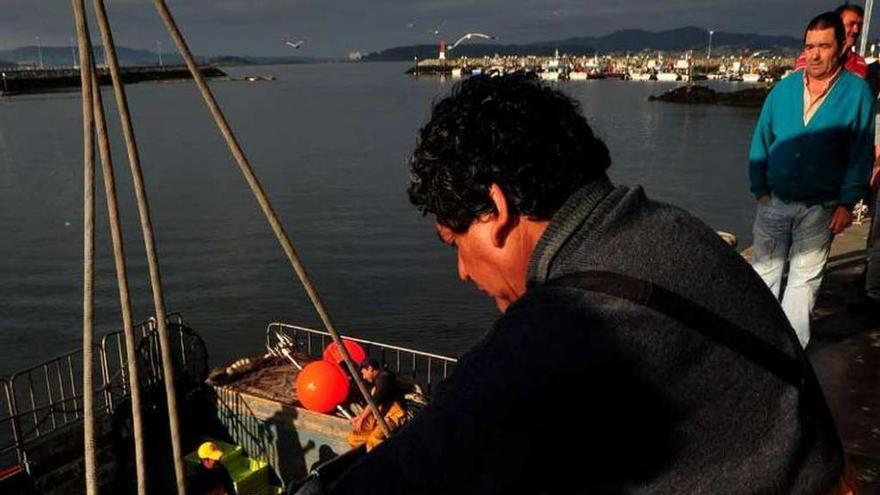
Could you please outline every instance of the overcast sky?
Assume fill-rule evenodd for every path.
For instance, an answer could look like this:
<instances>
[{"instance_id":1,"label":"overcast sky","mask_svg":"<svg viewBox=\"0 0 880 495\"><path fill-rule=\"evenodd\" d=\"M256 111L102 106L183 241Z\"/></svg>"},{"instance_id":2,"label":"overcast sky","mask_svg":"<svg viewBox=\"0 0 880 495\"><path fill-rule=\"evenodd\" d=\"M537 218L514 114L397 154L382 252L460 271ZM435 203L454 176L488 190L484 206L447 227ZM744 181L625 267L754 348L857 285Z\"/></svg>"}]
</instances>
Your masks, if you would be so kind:
<instances>
[{"instance_id":1,"label":"overcast sky","mask_svg":"<svg viewBox=\"0 0 880 495\"><path fill-rule=\"evenodd\" d=\"M800 36L805 25L814 14L835 8L840 3L817 0L426 0L168 0L168 4L195 53L202 55L265 55L344 56L353 51L370 52L393 46L435 42L436 37L427 31L439 28L444 39L453 40L467 31L479 31L498 36L499 42L516 43L606 34L624 28L662 30L690 25L716 30ZM74 32L70 1L61 0L0 0L0 50L35 44L37 35L44 46L67 46ZM149 0L105 0L118 45L155 50L159 41L167 51L171 44ZM295 52L282 44L285 38L306 40L306 44Z\"/></svg>"}]
</instances>

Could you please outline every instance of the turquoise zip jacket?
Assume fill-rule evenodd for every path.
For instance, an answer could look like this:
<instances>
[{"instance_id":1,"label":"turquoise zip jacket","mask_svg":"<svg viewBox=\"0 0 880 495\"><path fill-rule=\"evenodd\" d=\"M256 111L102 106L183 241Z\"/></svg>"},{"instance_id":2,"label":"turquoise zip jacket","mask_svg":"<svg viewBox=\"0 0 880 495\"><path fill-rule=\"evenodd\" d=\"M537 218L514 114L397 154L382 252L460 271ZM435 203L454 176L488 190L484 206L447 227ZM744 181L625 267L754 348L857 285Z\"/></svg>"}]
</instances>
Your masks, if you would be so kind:
<instances>
[{"instance_id":1,"label":"turquoise zip jacket","mask_svg":"<svg viewBox=\"0 0 880 495\"><path fill-rule=\"evenodd\" d=\"M751 191L756 197L771 194L785 201L810 204L837 203L851 207L866 195L874 156L874 99L867 82L844 69L838 79L808 124L804 126L804 80L803 71L797 71L782 80L772 89L765 102L755 129L749 154Z\"/></svg>"}]
</instances>

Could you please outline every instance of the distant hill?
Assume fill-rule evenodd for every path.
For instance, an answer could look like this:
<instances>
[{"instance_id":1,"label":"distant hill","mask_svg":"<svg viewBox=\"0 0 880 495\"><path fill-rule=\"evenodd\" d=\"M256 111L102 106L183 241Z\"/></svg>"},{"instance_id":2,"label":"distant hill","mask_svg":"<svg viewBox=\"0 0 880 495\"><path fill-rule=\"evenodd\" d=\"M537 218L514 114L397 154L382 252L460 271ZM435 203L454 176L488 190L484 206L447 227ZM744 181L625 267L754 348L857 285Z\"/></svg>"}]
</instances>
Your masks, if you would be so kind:
<instances>
[{"instance_id":1,"label":"distant hill","mask_svg":"<svg viewBox=\"0 0 880 495\"><path fill-rule=\"evenodd\" d=\"M562 42L567 44L576 42L589 43L602 52L610 51L673 50L679 51L691 49L705 51L708 45L709 32L705 29L694 27L686 27L672 30L657 32L653 32L641 30L622 30L597 38L573 38ZM769 36L749 33L745 34L717 31L712 35L713 51L734 48L740 48L754 50L783 49L800 49L803 43L801 39L787 36Z\"/></svg>"},{"instance_id":2,"label":"distant hill","mask_svg":"<svg viewBox=\"0 0 880 495\"><path fill-rule=\"evenodd\" d=\"M0 50L0 59L9 62L5 65L38 65L41 54L43 66L70 66L74 64L74 57L78 57L78 52L72 47L59 47L45 46L41 48L34 46L26 46L8 50ZM158 65L159 61L158 54L147 50L117 47L117 54L121 65L131 66L138 65ZM170 54L163 54L163 63L173 64L182 63L181 57ZM104 60L103 48L99 46L95 46L96 60L102 64Z\"/></svg>"},{"instance_id":3,"label":"distant hill","mask_svg":"<svg viewBox=\"0 0 880 495\"><path fill-rule=\"evenodd\" d=\"M70 66L74 64L75 50L71 47L46 47L26 46L8 50L0 50L0 67L10 67L23 65L38 66L41 53L43 65L47 67L58 66ZM325 59L293 56L275 57L227 56L198 56L197 60L201 63L207 63L219 65L255 65L309 63L326 61ZM117 55L121 66L150 66L159 64L159 54L149 50L117 47ZM162 53L162 62L167 65L173 65L184 64L182 59L176 52ZM98 63L104 63L103 47L95 46L95 56Z\"/></svg>"},{"instance_id":4,"label":"distant hill","mask_svg":"<svg viewBox=\"0 0 880 495\"><path fill-rule=\"evenodd\" d=\"M597 52L602 53L654 51L682 51L691 49L704 52L708 47L709 31L695 27L685 27L677 29L658 32L631 29L618 31L601 37L579 37L525 44L472 43L459 45L450 55L472 57L498 54L503 55L550 55L556 50L573 55L591 55ZM769 36L750 33L746 34L717 31L712 35L713 53L720 55L738 53L742 51L772 50L790 55L802 46L802 39L785 36ZM433 58L437 56L438 46L433 44L395 47L369 54L364 59L376 61L408 61L414 58Z\"/></svg>"},{"instance_id":5,"label":"distant hill","mask_svg":"<svg viewBox=\"0 0 880 495\"><path fill-rule=\"evenodd\" d=\"M495 44L462 44L448 55L458 57L462 56L475 57L490 56L495 54L504 55L552 55L558 45L545 44L519 45L511 44L507 45ZM438 54L438 44L416 45L395 47L365 55L361 60L368 61L411 61L416 57L420 59L436 58ZM587 53L592 54L595 50L591 47L575 50L562 50L568 53Z\"/></svg>"},{"instance_id":6,"label":"distant hill","mask_svg":"<svg viewBox=\"0 0 880 495\"><path fill-rule=\"evenodd\" d=\"M210 63L217 65L270 65L291 64L324 63L332 60L328 59L313 57L291 56L272 57L256 56L221 56L217 57L207 57L205 60Z\"/></svg>"}]
</instances>

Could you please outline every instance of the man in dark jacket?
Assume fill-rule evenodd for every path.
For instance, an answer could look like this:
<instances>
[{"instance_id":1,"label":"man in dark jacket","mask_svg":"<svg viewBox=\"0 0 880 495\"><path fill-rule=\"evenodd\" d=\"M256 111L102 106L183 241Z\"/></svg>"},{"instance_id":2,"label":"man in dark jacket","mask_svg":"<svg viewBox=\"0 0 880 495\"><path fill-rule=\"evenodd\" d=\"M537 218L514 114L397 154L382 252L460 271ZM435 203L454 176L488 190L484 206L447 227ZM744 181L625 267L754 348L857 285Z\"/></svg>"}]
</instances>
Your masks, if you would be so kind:
<instances>
[{"instance_id":1,"label":"man in dark jacket","mask_svg":"<svg viewBox=\"0 0 880 495\"><path fill-rule=\"evenodd\" d=\"M325 488L328 493L445 494L539 493L734 494L750 493L823 494L834 488L843 467L842 449L821 391L782 309L750 266L701 222L680 209L648 199L641 188L615 186L605 176L611 160L605 144L595 136L573 100L527 75L471 79L457 85L452 95L436 104L411 160L410 200L424 213L434 215L439 238L457 251L459 275L492 297L503 314L481 341L465 354L420 414Z\"/></svg>"}]
</instances>

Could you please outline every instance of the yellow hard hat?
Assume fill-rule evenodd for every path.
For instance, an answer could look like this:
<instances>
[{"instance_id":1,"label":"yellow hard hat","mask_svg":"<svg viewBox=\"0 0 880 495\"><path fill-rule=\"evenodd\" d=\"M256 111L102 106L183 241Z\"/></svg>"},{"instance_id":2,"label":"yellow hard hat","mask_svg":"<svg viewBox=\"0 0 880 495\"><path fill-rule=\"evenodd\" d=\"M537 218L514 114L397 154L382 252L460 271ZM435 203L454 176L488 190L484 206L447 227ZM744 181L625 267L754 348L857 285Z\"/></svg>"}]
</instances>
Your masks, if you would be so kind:
<instances>
[{"instance_id":1,"label":"yellow hard hat","mask_svg":"<svg viewBox=\"0 0 880 495\"><path fill-rule=\"evenodd\" d=\"M211 442L205 442L201 444L198 450L198 455L200 459L211 459L216 461L220 461L223 456L223 452L215 443Z\"/></svg>"}]
</instances>

